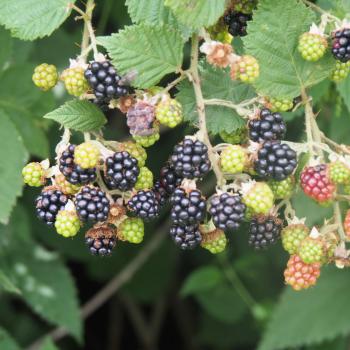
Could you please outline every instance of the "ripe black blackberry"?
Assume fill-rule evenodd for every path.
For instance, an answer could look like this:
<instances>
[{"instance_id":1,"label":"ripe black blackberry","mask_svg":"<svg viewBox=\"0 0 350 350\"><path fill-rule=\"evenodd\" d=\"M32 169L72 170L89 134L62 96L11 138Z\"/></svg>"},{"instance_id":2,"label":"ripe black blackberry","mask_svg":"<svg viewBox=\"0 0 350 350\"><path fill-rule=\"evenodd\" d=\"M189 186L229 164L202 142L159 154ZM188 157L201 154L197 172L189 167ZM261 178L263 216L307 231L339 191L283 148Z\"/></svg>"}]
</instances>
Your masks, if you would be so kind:
<instances>
[{"instance_id":1,"label":"ripe black blackberry","mask_svg":"<svg viewBox=\"0 0 350 350\"><path fill-rule=\"evenodd\" d=\"M212 216L213 222L216 227L222 230L237 230L244 218L246 207L242 202L242 198L238 195L234 195L227 193L221 193L223 194L213 196L210 202L210 207L209 212Z\"/></svg>"},{"instance_id":2,"label":"ripe black blackberry","mask_svg":"<svg viewBox=\"0 0 350 350\"><path fill-rule=\"evenodd\" d=\"M176 225L189 225L198 224L203 221L205 217L206 207L206 202L199 190L192 190L189 192L182 188L177 188L172 195L170 199L171 207L171 218L172 222Z\"/></svg>"},{"instance_id":3,"label":"ripe black blackberry","mask_svg":"<svg viewBox=\"0 0 350 350\"><path fill-rule=\"evenodd\" d=\"M202 238L198 225L189 225L183 226L177 225L173 225L170 229L170 234L173 240L181 249L186 250L193 249L198 246L202 242Z\"/></svg>"},{"instance_id":4,"label":"ripe black blackberry","mask_svg":"<svg viewBox=\"0 0 350 350\"><path fill-rule=\"evenodd\" d=\"M137 159L133 157L127 151L123 151L114 153L113 156L107 158L105 162L105 179L108 185L112 189L118 189L124 192L133 188L137 180L137 178L140 172Z\"/></svg>"},{"instance_id":5,"label":"ripe black blackberry","mask_svg":"<svg viewBox=\"0 0 350 350\"><path fill-rule=\"evenodd\" d=\"M36 199L36 211L37 217L43 221L48 225L52 226L54 224L57 215L60 210L63 210L68 201L68 197L59 190L54 187L48 187L44 188L40 195Z\"/></svg>"},{"instance_id":6,"label":"ripe black blackberry","mask_svg":"<svg viewBox=\"0 0 350 350\"><path fill-rule=\"evenodd\" d=\"M80 166L74 163L74 157L75 145L71 144L61 155L59 159L59 169L61 173L65 176L66 180L72 184L77 185L92 183L96 180L97 175L96 172L96 168L86 169L81 168Z\"/></svg>"},{"instance_id":7,"label":"ripe black blackberry","mask_svg":"<svg viewBox=\"0 0 350 350\"><path fill-rule=\"evenodd\" d=\"M160 174L160 181L162 186L166 191L168 194L172 194L175 190L176 188L180 186L183 179L181 176L177 175L174 168L168 163L161 169Z\"/></svg>"},{"instance_id":8,"label":"ripe black blackberry","mask_svg":"<svg viewBox=\"0 0 350 350\"><path fill-rule=\"evenodd\" d=\"M112 251L116 244L116 236L114 230L107 225L103 225L101 226L92 228L86 233L85 238L85 242L88 247L91 254L99 256L107 256L111 255Z\"/></svg>"},{"instance_id":9,"label":"ripe black blackberry","mask_svg":"<svg viewBox=\"0 0 350 350\"><path fill-rule=\"evenodd\" d=\"M251 20L253 15L249 14L245 14L240 12L231 11L224 16L224 21L225 23L228 27L228 32L233 36L246 36L247 34L247 22Z\"/></svg>"},{"instance_id":10,"label":"ripe black blackberry","mask_svg":"<svg viewBox=\"0 0 350 350\"><path fill-rule=\"evenodd\" d=\"M107 60L103 62L97 62L95 61L90 64L84 74L86 79L93 90L93 92L96 97L97 101L101 102L102 101L106 102L107 100L116 99L123 96L127 95L129 92L129 86L123 86L122 77L118 75L116 70L111 62Z\"/></svg>"},{"instance_id":11,"label":"ripe black blackberry","mask_svg":"<svg viewBox=\"0 0 350 350\"><path fill-rule=\"evenodd\" d=\"M208 155L208 149L205 144L198 140L193 140L190 138L185 138L182 142L175 146L173 153L170 159L170 164L174 170L176 174L180 177L190 179L196 178L200 178L207 174L210 170L211 166Z\"/></svg>"},{"instance_id":12,"label":"ripe black blackberry","mask_svg":"<svg viewBox=\"0 0 350 350\"><path fill-rule=\"evenodd\" d=\"M102 222L107 220L109 212L110 207L110 203L106 195L103 191L98 188L88 186L84 186L80 191L75 198L75 204L78 215L81 220L85 222L89 221L92 222Z\"/></svg>"},{"instance_id":13,"label":"ripe black blackberry","mask_svg":"<svg viewBox=\"0 0 350 350\"><path fill-rule=\"evenodd\" d=\"M273 216L258 216L253 218L250 224L248 243L256 249L261 249L265 248L269 245L273 244L280 238L280 234L282 229L282 222L280 219Z\"/></svg>"},{"instance_id":14,"label":"ripe black blackberry","mask_svg":"<svg viewBox=\"0 0 350 350\"><path fill-rule=\"evenodd\" d=\"M285 180L289 176L293 173L297 165L297 155L295 151L290 148L287 144L282 143L279 141L266 141L262 146L262 147L258 152L258 156L254 164L255 170L257 174L264 178L269 179L273 179L279 181Z\"/></svg>"},{"instance_id":15,"label":"ripe black blackberry","mask_svg":"<svg viewBox=\"0 0 350 350\"><path fill-rule=\"evenodd\" d=\"M277 113L273 113L268 109L262 109L260 113L259 119L250 120L248 125L249 129L249 136L252 141L257 142L262 142L270 140L280 140L284 138L286 131L286 125L281 114Z\"/></svg>"},{"instance_id":16,"label":"ripe black blackberry","mask_svg":"<svg viewBox=\"0 0 350 350\"><path fill-rule=\"evenodd\" d=\"M157 181L154 183L153 190L161 208L164 206L169 198L169 196L168 194L160 182L161 181Z\"/></svg>"},{"instance_id":17,"label":"ripe black blackberry","mask_svg":"<svg viewBox=\"0 0 350 350\"><path fill-rule=\"evenodd\" d=\"M142 219L149 220L156 218L159 214L160 208L160 204L154 191L152 190L140 190L133 196L131 198L127 203L128 209L138 217Z\"/></svg>"},{"instance_id":18,"label":"ripe black blackberry","mask_svg":"<svg viewBox=\"0 0 350 350\"><path fill-rule=\"evenodd\" d=\"M333 32L332 37L333 41L332 46L332 52L334 57L338 60L344 63L350 61L350 28L344 28Z\"/></svg>"}]
</instances>

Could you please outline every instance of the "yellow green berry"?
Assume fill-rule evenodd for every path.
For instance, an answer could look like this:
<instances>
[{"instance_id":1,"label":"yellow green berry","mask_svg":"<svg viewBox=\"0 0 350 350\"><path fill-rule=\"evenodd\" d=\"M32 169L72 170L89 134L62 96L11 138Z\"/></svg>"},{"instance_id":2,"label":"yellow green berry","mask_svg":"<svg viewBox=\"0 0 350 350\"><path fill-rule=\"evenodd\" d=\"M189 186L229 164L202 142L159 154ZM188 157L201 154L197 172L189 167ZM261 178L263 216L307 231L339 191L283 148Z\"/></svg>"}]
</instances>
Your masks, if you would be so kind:
<instances>
[{"instance_id":1,"label":"yellow green berry","mask_svg":"<svg viewBox=\"0 0 350 350\"><path fill-rule=\"evenodd\" d=\"M43 63L35 68L34 73L32 77L34 84L42 90L47 91L54 87L57 84L58 78L57 68L53 65L50 65L46 63Z\"/></svg>"},{"instance_id":2,"label":"yellow green berry","mask_svg":"<svg viewBox=\"0 0 350 350\"><path fill-rule=\"evenodd\" d=\"M308 227L303 224L291 224L283 229L281 234L282 244L283 247L290 255L297 254L298 251L300 246L301 242L309 236L310 231Z\"/></svg>"},{"instance_id":3,"label":"yellow green berry","mask_svg":"<svg viewBox=\"0 0 350 350\"><path fill-rule=\"evenodd\" d=\"M74 211L62 210L58 212L55 223L55 226L57 233L67 238L75 236L77 234L81 227L81 223L76 212Z\"/></svg>"},{"instance_id":4,"label":"yellow green berry","mask_svg":"<svg viewBox=\"0 0 350 350\"><path fill-rule=\"evenodd\" d=\"M252 83L259 77L260 71L259 64L257 60L253 57L248 55L244 56L242 56L231 65L231 78L234 80L239 80L245 83Z\"/></svg>"},{"instance_id":5,"label":"yellow green berry","mask_svg":"<svg viewBox=\"0 0 350 350\"><path fill-rule=\"evenodd\" d=\"M268 182L268 184L272 191L275 199L285 199L291 197L293 193L294 189L294 184L295 182L293 177L291 176L282 181L272 180Z\"/></svg>"},{"instance_id":6,"label":"yellow green berry","mask_svg":"<svg viewBox=\"0 0 350 350\"><path fill-rule=\"evenodd\" d=\"M149 189L153 187L153 173L146 167L141 167L140 170L140 172L138 176L137 181L134 187L135 187L136 190Z\"/></svg>"},{"instance_id":7,"label":"yellow green berry","mask_svg":"<svg viewBox=\"0 0 350 350\"><path fill-rule=\"evenodd\" d=\"M157 132L149 136L143 136L133 135L133 138L137 144L145 148L153 146L160 138L160 136L159 132Z\"/></svg>"},{"instance_id":8,"label":"yellow green berry","mask_svg":"<svg viewBox=\"0 0 350 350\"><path fill-rule=\"evenodd\" d=\"M46 181L45 176L45 171L40 163L34 162L28 164L23 168L22 173L24 183L28 184L30 186L35 187L39 187L44 185Z\"/></svg>"},{"instance_id":9,"label":"yellow green berry","mask_svg":"<svg viewBox=\"0 0 350 350\"><path fill-rule=\"evenodd\" d=\"M121 151L125 151L127 152L138 161L138 165L140 168L144 166L147 158L147 154L144 148L138 144L130 141L123 143L120 148Z\"/></svg>"},{"instance_id":10,"label":"yellow green berry","mask_svg":"<svg viewBox=\"0 0 350 350\"><path fill-rule=\"evenodd\" d=\"M89 86L87 81L85 78L84 73L84 69L81 67L76 67L72 68L69 68L63 71L61 78L65 85L67 92L71 95L78 97L85 93L89 90Z\"/></svg>"},{"instance_id":11,"label":"yellow green berry","mask_svg":"<svg viewBox=\"0 0 350 350\"><path fill-rule=\"evenodd\" d=\"M85 169L95 168L98 164L100 155L100 152L97 146L90 142L85 142L75 147L74 156L74 162L82 168Z\"/></svg>"},{"instance_id":12,"label":"yellow green berry","mask_svg":"<svg viewBox=\"0 0 350 350\"><path fill-rule=\"evenodd\" d=\"M248 189L243 195L242 200L244 204L246 204L249 215L268 214L272 208L274 204L274 196L272 191L268 185L264 182L257 182Z\"/></svg>"},{"instance_id":13,"label":"yellow green berry","mask_svg":"<svg viewBox=\"0 0 350 350\"><path fill-rule=\"evenodd\" d=\"M139 218L127 218L119 225L118 230L118 237L122 240L123 240L127 241L131 243L138 244L142 242L144 237L144 222Z\"/></svg>"},{"instance_id":14,"label":"yellow green berry","mask_svg":"<svg viewBox=\"0 0 350 350\"><path fill-rule=\"evenodd\" d=\"M299 39L298 51L299 51L301 55L305 60L314 62L317 61L324 56L328 45L325 37L319 34L316 34L308 32L301 35Z\"/></svg>"},{"instance_id":15,"label":"yellow green berry","mask_svg":"<svg viewBox=\"0 0 350 350\"><path fill-rule=\"evenodd\" d=\"M162 124L171 128L175 127L182 122L183 118L182 106L181 105L177 100L169 98L167 98L161 101L160 101L156 107L155 116L156 114L156 119Z\"/></svg>"},{"instance_id":16,"label":"yellow green berry","mask_svg":"<svg viewBox=\"0 0 350 350\"><path fill-rule=\"evenodd\" d=\"M221 168L223 172L232 174L241 173L244 169L245 165L247 161L247 155L244 149L240 146L236 145L231 145L233 146L229 146L222 151L220 157L220 162Z\"/></svg>"}]
</instances>

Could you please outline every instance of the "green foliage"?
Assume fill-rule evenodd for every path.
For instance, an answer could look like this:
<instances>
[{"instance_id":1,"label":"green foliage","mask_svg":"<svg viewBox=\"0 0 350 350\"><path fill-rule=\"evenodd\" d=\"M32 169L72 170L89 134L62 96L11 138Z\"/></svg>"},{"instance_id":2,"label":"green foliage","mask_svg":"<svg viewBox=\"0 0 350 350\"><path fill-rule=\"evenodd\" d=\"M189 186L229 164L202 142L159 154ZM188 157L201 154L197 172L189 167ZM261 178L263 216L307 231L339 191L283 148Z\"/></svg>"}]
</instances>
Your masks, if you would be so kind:
<instances>
[{"instance_id":1,"label":"green foliage","mask_svg":"<svg viewBox=\"0 0 350 350\"><path fill-rule=\"evenodd\" d=\"M292 348L300 346L318 343L348 334L350 331L350 325L348 321L348 316L350 309L346 292L350 287L350 272L328 268L324 270L320 280L316 288L297 293L288 288L284 293L275 309L265 334L259 347L259 350L274 350Z\"/></svg>"},{"instance_id":2,"label":"green foliage","mask_svg":"<svg viewBox=\"0 0 350 350\"><path fill-rule=\"evenodd\" d=\"M317 63L308 62L302 59L297 49L299 36L306 31L308 31L310 26L315 19L314 13L298 0L287 0L277 2L273 0L263 0L259 2L258 9L254 15L254 21L249 22L248 29L249 35L244 38L244 43L247 53L252 55L258 59L261 71L260 76L255 85L258 91L268 96L274 96L288 98L293 98L299 96L302 89L312 86L318 83L329 76L331 70L334 65L334 61L329 53Z\"/></svg>"},{"instance_id":3,"label":"green foliage","mask_svg":"<svg viewBox=\"0 0 350 350\"><path fill-rule=\"evenodd\" d=\"M0 288L1 288L6 291L12 293L20 294L21 293L19 289L15 286L7 276L0 270Z\"/></svg>"},{"instance_id":4,"label":"green foliage","mask_svg":"<svg viewBox=\"0 0 350 350\"><path fill-rule=\"evenodd\" d=\"M20 350L20 348L9 334L2 328L0 328L0 348L6 350Z\"/></svg>"},{"instance_id":5,"label":"green foliage","mask_svg":"<svg viewBox=\"0 0 350 350\"><path fill-rule=\"evenodd\" d=\"M205 99L224 99L234 103L238 103L247 99L254 97L253 89L249 85L231 80L228 70L216 69L207 64L203 64L200 68L200 74L203 94ZM245 125L245 121L232 109L221 106L206 106L207 127L209 132L213 134L217 134L223 131L230 133ZM192 85L187 81L180 83L177 98L183 107L185 119L195 125L198 123L198 116L196 106L195 97Z\"/></svg>"},{"instance_id":6,"label":"green foliage","mask_svg":"<svg viewBox=\"0 0 350 350\"><path fill-rule=\"evenodd\" d=\"M1 49L0 56L0 72L1 72L5 64L9 59L11 57L12 49L12 40L9 32L2 27L0 27L0 45Z\"/></svg>"},{"instance_id":7,"label":"green foliage","mask_svg":"<svg viewBox=\"0 0 350 350\"><path fill-rule=\"evenodd\" d=\"M39 350L58 350L58 349L53 342L48 336L43 342Z\"/></svg>"},{"instance_id":8,"label":"green foliage","mask_svg":"<svg viewBox=\"0 0 350 350\"><path fill-rule=\"evenodd\" d=\"M198 29L212 25L217 21L220 16L224 13L226 1L224 0L164 0L165 5L170 7L179 21L189 27L193 28L193 30Z\"/></svg>"},{"instance_id":9,"label":"green foliage","mask_svg":"<svg viewBox=\"0 0 350 350\"><path fill-rule=\"evenodd\" d=\"M54 120L63 126L74 130L83 132L87 132L100 129L107 121L104 115L100 109L95 105L90 102L86 101L78 100L74 99L74 100L69 101L57 109L45 115L44 118L50 119Z\"/></svg>"},{"instance_id":10,"label":"green foliage","mask_svg":"<svg viewBox=\"0 0 350 350\"><path fill-rule=\"evenodd\" d=\"M338 84L337 85L337 89L343 100L346 106L348 111L350 112L350 98L349 100L350 92L350 77L349 77L342 82Z\"/></svg>"},{"instance_id":11,"label":"green foliage","mask_svg":"<svg viewBox=\"0 0 350 350\"><path fill-rule=\"evenodd\" d=\"M107 50L112 59L113 63L119 70L123 74L134 71L138 75L132 85L142 88L147 88L157 84L164 75L177 71L181 68L183 57L183 48L184 42L181 33L167 25L159 26L153 26L142 24L130 26L116 34L114 34L109 37L102 37L99 40Z\"/></svg>"},{"instance_id":12,"label":"green foliage","mask_svg":"<svg viewBox=\"0 0 350 350\"><path fill-rule=\"evenodd\" d=\"M6 113L0 110L0 138L1 142L0 153L0 158L4 160L8 159L12 161L6 162L2 161L0 167L0 216L0 223L7 224L12 210L17 198L21 194L22 188L22 183L21 170L25 164L28 158L28 153L24 147L23 142L15 126Z\"/></svg>"},{"instance_id":13,"label":"green foliage","mask_svg":"<svg viewBox=\"0 0 350 350\"><path fill-rule=\"evenodd\" d=\"M25 40L32 40L49 35L62 24L69 15L71 11L68 5L75 2L75 0L52 0L48 1L34 0L0 0L0 24L4 25L7 29L11 30L12 36Z\"/></svg>"}]
</instances>

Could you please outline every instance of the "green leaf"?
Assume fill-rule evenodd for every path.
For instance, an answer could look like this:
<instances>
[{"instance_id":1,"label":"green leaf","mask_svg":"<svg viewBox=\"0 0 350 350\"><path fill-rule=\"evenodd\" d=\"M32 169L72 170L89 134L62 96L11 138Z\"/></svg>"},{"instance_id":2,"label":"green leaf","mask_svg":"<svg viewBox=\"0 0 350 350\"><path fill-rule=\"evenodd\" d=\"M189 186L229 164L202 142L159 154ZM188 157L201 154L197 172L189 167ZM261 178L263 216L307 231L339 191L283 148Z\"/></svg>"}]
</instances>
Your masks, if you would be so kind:
<instances>
[{"instance_id":1,"label":"green leaf","mask_svg":"<svg viewBox=\"0 0 350 350\"><path fill-rule=\"evenodd\" d=\"M82 334L82 327L76 290L73 280L69 272L61 261L53 254L31 243L12 246L0 258L0 263L7 275L11 276L11 281L21 292L24 301L38 314L46 320L55 325L61 326L67 329L76 339L81 340Z\"/></svg>"},{"instance_id":2,"label":"green leaf","mask_svg":"<svg viewBox=\"0 0 350 350\"><path fill-rule=\"evenodd\" d=\"M51 338L47 337L43 342L39 350L58 350L58 349L55 345L53 341L52 342Z\"/></svg>"},{"instance_id":3,"label":"green leaf","mask_svg":"<svg viewBox=\"0 0 350 350\"><path fill-rule=\"evenodd\" d=\"M0 158L6 161L1 162L0 167L0 223L7 223L14 205L15 205L17 197L22 193L22 180L21 171L28 158L28 154L24 146L20 135L14 125L6 114L0 110Z\"/></svg>"},{"instance_id":4,"label":"green leaf","mask_svg":"<svg viewBox=\"0 0 350 350\"><path fill-rule=\"evenodd\" d=\"M224 277L221 271L217 267L209 265L210 266L205 266L198 269L194 271L188 276L183 285L180 292L182 296L186 296L196 294L209 289L212 289L223 281Z\"/></svg>"},{"instance_id":5,"label":"green leaf","mask_svg":"<svg viewBox=\"0 0 350 350\"><path fill-rule=\"evenodd\" d=\"M233 323L240 319L244 315L247 310L246 304L242 300L238 294L235 289L222 283L209 290L203 291L195 295L196 298L201 305L206 311L210 315L215 318L226 323Z\"/></svg>"},{"instance_id":6,"label":"green leaf","mask_svg":"<svg viewBox=\"0 0 350 350\"><path fill-rule=\"evenodd\" d=\"M313 86L324 79L328 77L334 65L334 60L329 52L318 62L308 62L303 60L297 49L299 36L303 33L309 30L310 26L315 19L314 13L298 0L286 0L282 1L268 0L259 1L258 10L254 14L254 20L249 22L248 29L248 35L243 40L247 53L258 59L260 67L260 76L255 85L258 91L269 96L276 96L288 98L292 98L300 95L301 89Z\"/></svg>"},{"instance_id":7,"label":"green leaf","mask_svg":"<svg viewBox=\"0 0 350 350\"><path fill-rule=\"evenodd\" d=\"M350 271L331 268L324 268L318 283L315 288L300 292L296 292L289 288L285 290L274 312L258 350L274 350L295 348L304 345L316 344L334 339L339 336L347 336L350 332L350 326L349 319L350 305L348 301L348 291L350 287Z\"/></svg>"},{"instance_id":8,"label":"green leaf","mask_svg":"<svg viewBox=\"0 0 350 350\"><path fill-rule=\"evenodd\" d=\"M33 40L49 35L62 24L69 15L71 11L68 5L75 2L75 0L51 0L47 1L37 0L0 0L0 24L4 25L7 29L11 30L12 36L17 37L23 40Z\"/></svg>"},{"instance_id":9,"label":"green leaf","mask_svg":"<svg viewBox=\"0 0 350 350\"><path fill-rule=\"evenodd\" d=\"M0 269L0 290L1 288L4 290L11 293L19 294L21 293L20 291L2 271Z\"/></svg>"},{"instance_id":10,"label":"green leaf","mask_svg":"<svg viewBox=\"0 0 350 350\"><path fill-rule=\"evenodd\" d=\"M173 11L178 20L182 23L194 29L198 29L212 25L216 23L220 16L222 16L225 10L226 4L226 0L165 0L165 5L170 7Z\"/></svg>"},{"instance_id":11,"label":"green leaf","mask_svg":"<svg viewBox=\"0 0 350 350\"><path fill-rule=\"evenodd\" d=\"M339 93L343 99L348 111L350 112L350 98L349 100L350 92L350 77L349 77L342 82L337 84L337 89Z\"/></svg>"},{"instance_id":12,"label":"green leaf","mask_svg":"<svg viewBox=\"0 0 350 350\"><path fill-rule=\"evenodd\" d=\"M137 76L132 85L142 88L147 88L156 84L167 74L175 72L181 68L183 57L183 48L184 42L180 33L167 25L157 27L143 24L130 26L119 32L108 37L99 38L99 40L109 53L112 59L114 64L122 74L132 71L136 72Z\"/></svg>"},{"instance_id":13,"label":"green leaf","mask_svg":"<svg viewBox=\"0 0 350 350\"><path fill-rule=\"evenodd\" d=\"M0 73L3 68L6 62L10 59L12 52L12 39L9 32L2 27L0 27L0 45L1 49L0 54Z\"/></svg>"},{"instance_id":14,"label":"green leaf","mask_svg":"<svg viewBox=\"0 0 350 350\"><path fill-rule=\"evenodd\" d=\"M87 101L78 100L74 99L74 100L69 101L57 109L45 115L44 118L51 119L59 123L63 126L76 131L87 132L100 129L107 121L104 115L98 107L91 103Z\"/></svg>"},{"instance_id":15,"label":"green leaf","mask_svg":"<svg viewBox=\"0 0 350 350\"><path fill-rule=\"evenodd\" d=\"M0 349L7 350L20 350L20 348L9 334L2 328L0 328Z\"/></svg>"},{"instance_id":16,"label":"green leaf","mask_svg":"<svg viewBox=\"0 0 350 350\"><path fill-rule=\"evenodd\" d=\"M236 103L242 102L244 100L254 97L254 91L250 86L236 81L232 81L227 70L217 69L205 64L200 67L200 74L203 94L205 99L224 99ZM232 132L245 125L245 121L234 110L221 106L206 106L206 114L208 131L213 134L217 134L222 131ZM182 103L185 119L195 125L198 124L198 115L196 107L195 96L192 85L187 80L178 85L179 91L176 98Z\"/></svg>"}]
</instances>

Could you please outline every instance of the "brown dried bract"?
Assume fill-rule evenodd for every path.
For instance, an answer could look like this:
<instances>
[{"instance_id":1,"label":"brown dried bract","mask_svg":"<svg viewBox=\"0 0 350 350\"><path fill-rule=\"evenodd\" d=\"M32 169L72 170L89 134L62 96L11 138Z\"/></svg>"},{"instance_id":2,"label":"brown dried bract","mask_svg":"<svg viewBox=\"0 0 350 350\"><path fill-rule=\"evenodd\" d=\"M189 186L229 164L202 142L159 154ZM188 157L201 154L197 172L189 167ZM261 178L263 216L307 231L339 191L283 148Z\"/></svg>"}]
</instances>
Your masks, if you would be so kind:
<instances>
[{"instance_id":1,"label":"brown dried bract","mask_svg":"<svg viewBox=\"0 0 350 350\"><path fill-rule=\"evenodd\" d=\"M218 43L216 43L216 44L212 46L211 52L207 55L207 61L211 64L222 68L226 68L230 63L231 57L231 55L233 52L232 46L228 44Z\"/></svg>"}]
</instances>

